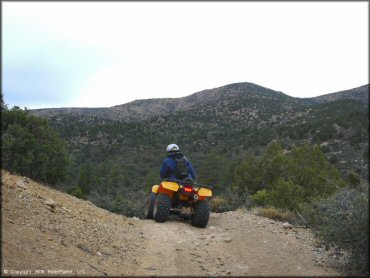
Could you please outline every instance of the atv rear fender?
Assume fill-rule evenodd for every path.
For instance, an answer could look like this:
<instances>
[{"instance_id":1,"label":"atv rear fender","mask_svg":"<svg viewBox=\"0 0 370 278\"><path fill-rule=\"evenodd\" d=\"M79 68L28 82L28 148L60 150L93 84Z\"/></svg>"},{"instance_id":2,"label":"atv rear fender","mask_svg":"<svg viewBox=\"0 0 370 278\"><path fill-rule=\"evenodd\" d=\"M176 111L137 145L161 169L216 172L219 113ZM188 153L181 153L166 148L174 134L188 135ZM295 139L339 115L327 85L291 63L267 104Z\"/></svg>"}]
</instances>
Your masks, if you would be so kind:
<instances>
[{"instance_id":1,"label":"atv rear fender","mask_svg":"<svg viewBox=\"0 0 370 278\"><path fill-rule=\"evenodd\" d=\"M172 198L174 193L178 191L182 186L174 182L163 181L160 185L154 185L152 188L152 192L156 194L158 193L162 193L167 195ZM199 197L199 200L203 200L208 197L212 197L212 190L202 187L200 189L196 188L195 189Z\"/></svg>"},{"instance_id":2,"label":"atv rear fender","mask_svg":"<svg viewBox=\"0 0 370 278\"><path fill-rule=\"evenodd\" d=\"M212 191L210 189L204 188L200 188L202 189L199 189L197 193L198 193L199 197L212 197Z\"/></svg>"},{"instance_id":3,"label":"atv rear fender","mask_svg":"<svg viewBox=\"0 0 370 278\"><path fill-rule=\"evenodd\" d=\"M154 192L156 194L160 193L168 195L171 199L173 196L174 192L176 192L178 191L180 187L177 183L164 181L159 185L154 185L152 188L152 192Z\"/></svg>"},{"instance_id":4,"label":"atv rear fender","mask_svg":"<svg viewBox=\"0 0 370 278\"><path fill-rule=\"evenodd\" d=\"M155 185L153 186L152 187L152 191L153 193L157 193L159 186L160 185Z\"/></svg>"}]
</instances>

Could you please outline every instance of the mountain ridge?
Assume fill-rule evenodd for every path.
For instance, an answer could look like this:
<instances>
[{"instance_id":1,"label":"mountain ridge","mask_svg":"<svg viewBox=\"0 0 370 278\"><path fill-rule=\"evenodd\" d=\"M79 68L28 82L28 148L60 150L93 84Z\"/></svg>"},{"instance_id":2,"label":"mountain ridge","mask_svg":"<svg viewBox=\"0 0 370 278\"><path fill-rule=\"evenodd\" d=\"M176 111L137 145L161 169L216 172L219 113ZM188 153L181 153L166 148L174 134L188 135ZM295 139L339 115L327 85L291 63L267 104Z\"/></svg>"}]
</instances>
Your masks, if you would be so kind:
<instances>
[{"instance_id":1,"label":"mountain ridge","mask_svg":"<svg viewBox=\"0 0 370 278\"><path fill-rule=\"evenodd\" d=\"M314 99L298 99L251 83L237 83L209 90L205 90L180 99L162 99L140 100L130 104L116 106L115 110L103 109L98 111L86 109L81 112L75 109L56 110L42 116L47 118L50 125L66 143L71 159L70 170L66 184L73 185L83 185L82 180L86 177L88 186L102 192L108 183L115 190L121 190L125 196L130 196L129 188L142 191L147 185L158 183L158 168L161 163L165 146L171 143L176 143L192 161L198 173L199 182L214 184L219 192L233 183L234 167L251 154L259 156L273 140L279 141L286 150L306 144L319 145L329 161L337 167L344 179L352 170L364 176L366 169L368 141L368 93L368 85ZM89 198L101 206L111 209L112 203L98 195L90 194Z\"/></svg>"},{"instance_id":2,"label":"mountain ridge","mask_svg":"<svg viewBox=\"0 0 370 278\"><path fill-rule=\"evenodd\" d=\"M181 98L155 98L134 100L128 103L108 107L92 108L84 107L80 108L74 107L32 109L31 112L35 115L49 118L54 116L63 114L78 115L92 115L113 120L133 122L147 120L155 116L162 116L174 113L180 111L188 111L197 106L204 106L215 105L220 101L230 98L236 98L241 97L246 98L270 98L271 100L282 99L286 101L302 105L316 103L322 103L342 99L355 99L367 104L368 98L369 84L355 88L327 94L321 96L310 98L302 98L292 97L283 93L251 83L244 82L230 84L216 88L203 90Z\"/></svg>"}]
</instances>

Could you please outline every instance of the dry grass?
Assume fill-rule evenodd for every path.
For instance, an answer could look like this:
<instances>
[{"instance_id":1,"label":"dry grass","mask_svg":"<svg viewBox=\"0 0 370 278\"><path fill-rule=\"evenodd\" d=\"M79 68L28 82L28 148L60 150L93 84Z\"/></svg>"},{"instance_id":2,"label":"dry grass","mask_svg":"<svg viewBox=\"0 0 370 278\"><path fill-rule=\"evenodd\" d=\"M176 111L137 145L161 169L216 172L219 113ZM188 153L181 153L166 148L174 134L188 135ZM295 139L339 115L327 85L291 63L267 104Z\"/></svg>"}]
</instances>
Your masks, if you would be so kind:
<instances>
[{"instance_id":1,"label":"dry grass","mask_svg":"<svg viewBox=\"0 0 370 278\"><path fill-rule=\"evenodd\" d=\"M225 206L227 202L225 199L219 196L214 196L210 201L211 211L214 212L220 212L224 211Z\"/></svg>"},{"instance_id":2,"label":"dry grass","mask_svg":"<svg viewBox=\"0 0 370 278\"><path fill-rule=\"evenodd\" d=\"M294 222L295 216L294 218L294 213L288 210L283 210L272 207L268 207L264 208L260 207L255 207L253 213L254 213L259 216L260 216L276 220L291 222Z\"/></svg>"}]
</instances>

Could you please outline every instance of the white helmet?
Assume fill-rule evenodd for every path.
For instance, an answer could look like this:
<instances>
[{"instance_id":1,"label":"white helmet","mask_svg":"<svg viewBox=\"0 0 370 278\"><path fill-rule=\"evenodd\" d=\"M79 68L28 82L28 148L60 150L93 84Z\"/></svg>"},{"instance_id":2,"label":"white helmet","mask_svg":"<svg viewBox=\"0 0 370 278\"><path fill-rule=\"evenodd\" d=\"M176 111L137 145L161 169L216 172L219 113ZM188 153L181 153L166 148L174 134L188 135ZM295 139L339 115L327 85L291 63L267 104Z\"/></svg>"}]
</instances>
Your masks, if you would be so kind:
<instances>
[{"instance_id":1,"label":"white helmet","mask_svg":"<svg viewBox=\"0 0 370 278\"><path fill-rule=\"evenodd\" d=\"M175 144L171 144L167 146L166 150L168 153L171 152L178 152L180 150L178 146Z\"/></svg>"}]
</instances>

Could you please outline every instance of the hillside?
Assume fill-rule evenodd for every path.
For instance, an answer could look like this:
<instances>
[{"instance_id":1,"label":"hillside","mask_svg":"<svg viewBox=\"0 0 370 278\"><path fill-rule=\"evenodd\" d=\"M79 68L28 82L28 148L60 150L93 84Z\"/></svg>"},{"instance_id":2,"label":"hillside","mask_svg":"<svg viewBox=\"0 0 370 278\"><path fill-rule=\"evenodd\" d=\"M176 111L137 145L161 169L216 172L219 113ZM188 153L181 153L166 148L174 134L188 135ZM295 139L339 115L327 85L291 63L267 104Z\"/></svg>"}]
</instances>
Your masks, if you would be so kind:
<instances>
[{"instance_id":1,"label":"hillside","mask_svg":"<svg viewBox=\"0 0 370 278\"><path fill-rule=\"evenodd\" d=\"M90 201L103 208L130 216L140 216L137 208L144 199L151 185L159 182L159 168L165 156L165 147L170 143L177 143L194 165L197 173L199 182L213 185L217 196L228 192L233 183L235 167L251 155L260 155L273 140L279 141L287 153L295 146L301 146L307 143L312 145L317 144L326 157L340 172L342 178L347 178L350 172L355 172L367 180L368 140L368 85L353 89L306 99L294 98L282 93L250 83L237 83L199 92L183 98L138 100L133 102L108 108L71 108L32 110L34 114L47 118L50 126L65 140L70 159L66 182L59 187L68 193L80 188Z\"/></svg>"},{"instance_id":2,"label":"hillside","mask_svg":"<svg viewBox=\"0 0 370 278\"><path fill-rule=\"evenodd\" d=\"M360 87L351 89L329 94L324 95L311 99L316 102L321 103L339 100L344 100L348 99L353 100L357 100L367 105L368 104L369 90L369 85L365 85Z\"/></svg>"},{"instance_id":3,"label":"hillside","mask_svg":"<svg viewBox=\"0 0 370 278\"><path fill-rule=\"evenodd\" d=\"M240 211L212 214L208 227L204 229L193 228L189 223L174 218L160 225L151 220L141 220L111 213L95 206L90 202L81 200L21 176L12 175L2 170L2 275L7 276L22 276L26 275L41 276L47 275L52 276L98 276L169 275L202 276L208 275L237 276L249 275L256 276L315 276L340 275L341 273L333 269L333 265L340 265L336 257L315 246L314 240L310 230L300 227L286 227L282 223L263 218L246 211Z\"/></svg>"},{"instance_id":4,"label":"hillside","mask_svg":"<svg viewBox=\"0 0 370 278\"><path fill-rule=\"evenodd\" d=\"M240 97L267 98L271 100L276 100L281 97L294 101L294 98L289 97L280 92L275 91L250 83L236 83L213 89L204 90L182 98L160 98L154 99L136 100L129 103L106 108L62 108L40 109L32 110L34 114L48 118L59 115L92 115L98 117L117 121L132 122L137 122L150 119L155 116L161 116L170 115L178 112L191 111L198 107L207 108L216 106L229 97L233 99Z\"/></svg>"},{"instance_id":5,"label":"hillside","mask_svg":"<svg viewBox=\"0 0 370 278\"><path fill-rule=\"evenodd\" d=\"M238 99L244 100L247 99L261 99L280 102L283 100L285 105L289 103L292 105L297 104L302 105L323 103L340 100L350 99L359 101L367 105L368 99L369 85L365 85L354 89L331 93L317 97L311 98L296 98L288 96L281 92L276 91L251 83L244 83L239 83L231 84L217 88L204 90L181 98L161 98L140 100L136 100L125 104L104 108L55 108L35 109L31 111L36 115L49 118L60 115L92 115L102 118L127 122L137 122L150 119L155 116L161 116L170 115L178 112L191 111L199 107L207 109L202 111L204 112L213 107L228 106L230 101L235 104L233 100ZM242 103L244 107L246 103ZM246 111L240 111L241 113Z\"/></svg>"}]
</instances>

